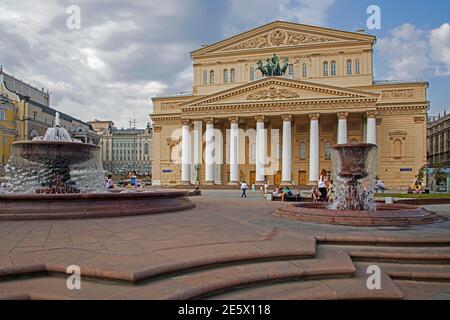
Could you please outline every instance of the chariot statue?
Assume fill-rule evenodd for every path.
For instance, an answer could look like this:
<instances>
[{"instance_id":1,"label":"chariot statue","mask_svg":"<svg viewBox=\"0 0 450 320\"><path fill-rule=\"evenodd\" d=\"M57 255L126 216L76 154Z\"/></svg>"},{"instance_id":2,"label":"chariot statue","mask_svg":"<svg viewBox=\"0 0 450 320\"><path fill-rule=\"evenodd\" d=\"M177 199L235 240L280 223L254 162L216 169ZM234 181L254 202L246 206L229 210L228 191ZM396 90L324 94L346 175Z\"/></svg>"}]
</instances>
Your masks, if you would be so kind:
<instances>
[{"instance_id":1,"label":"chariot statue","mask_svg":"<svg viewBox=\"0 0 450 320\"><path fill-rule=\"evenodd\" d=\"M261 71L262 75L265 76L281 76L285 74L287 69L288 69L289 63L289 59L286 57L284 60L284 64L282 67L280 63L280 59L275 53L272 58L268 58L267 57L266 62L265 66L260 58L257 63L257 70Z\"/></svg>"}]
</instances>

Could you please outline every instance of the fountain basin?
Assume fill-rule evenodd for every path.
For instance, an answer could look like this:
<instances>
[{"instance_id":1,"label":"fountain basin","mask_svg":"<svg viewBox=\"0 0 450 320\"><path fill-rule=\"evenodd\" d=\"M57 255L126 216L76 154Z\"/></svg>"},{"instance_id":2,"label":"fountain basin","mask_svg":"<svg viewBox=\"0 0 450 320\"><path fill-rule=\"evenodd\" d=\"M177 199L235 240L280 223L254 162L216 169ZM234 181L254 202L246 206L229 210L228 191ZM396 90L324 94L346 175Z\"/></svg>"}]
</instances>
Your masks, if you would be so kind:
<instances>
[{"instance_id":1,"label":"fountain basin","mask_svg":"<svg viewBox=\"0 0 450 320\"><path fill-rule=\"evenodd\" d=\"M367 227L384 226L402 226L423 225L446 221L446 218L440 216L433 212L416 206L401 204L377 204L376 211L362 210L332 210L328 208L329 203L299 203L280 208L273 215L283 218L296 221L336 225L359 226Z\"/></svg>"},{"instance_id":2,"label":"fountain basin","mask_svg":"<svg viewBox=\"0 0 450 320\"><path fill-rule=\"evenodd\" d=\"M157 191L127 192L84 193L74 194L14 194L0 195L0 220L37 220L70 219L98 218L109 217L119 217L156 214L192 209L196 206L187 197L188 191L160 190Z\"/></svg>"},{"instance_id":3,"label":"fountain basin","mask_svg":"<svg viewBox=\"0 0 450 320\"><path fill-rule=\"evenodd\" d=\"M93 153L100 150L99 146L77 142L44 141L19 141L12 144L13 151L28 161L55 166L69 166L87 161L93 158Z\"/></svg>"}]
</instances>

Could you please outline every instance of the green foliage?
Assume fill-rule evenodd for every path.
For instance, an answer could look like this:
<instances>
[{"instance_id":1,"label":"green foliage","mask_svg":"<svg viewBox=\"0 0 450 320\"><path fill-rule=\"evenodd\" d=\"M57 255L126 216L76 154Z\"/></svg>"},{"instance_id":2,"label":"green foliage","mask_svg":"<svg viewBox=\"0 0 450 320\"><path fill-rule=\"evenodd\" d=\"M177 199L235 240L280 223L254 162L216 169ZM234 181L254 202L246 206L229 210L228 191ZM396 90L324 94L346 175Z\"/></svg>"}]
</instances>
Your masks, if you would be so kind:
<instances>
[{"instance_id":1,"label":"green foliage","mask_svg":"<svg viewBox=\"0 0 450 320\"><path fill-rule=\"evenodd\" d=\"M423 184L425 176L426 168L427 168L426 166L422 166L419 170L418 174L416 176L416 183L421 184Z\"/></svg>"},{"instance_id":2,"label":"green foliage","mask_svg":"<svg viewBox=\"0 0 450 320\"><path fill-rule=\"evenodd\" d=\"M264 66L262 60L258 60L257 65L258 65L257 70L261 71L262 75L265 76L281 76L285 74L287 69L289 65L289 59L287 58L284 59L284 64L281 68L280 61L280 59L274 54L272 58L268 58L266 59L266 63Z\"/></svg>"},{"instance_id":3,"label":"green foliage","mask_svg":"<svg viewBox=\"0 0 450 320\"><path fill-rule=\"evenodd\" d=\"M438 185L445 184L446 182L447 177L447 173L444 171L442 166L439 166L435 168L434 167L433 172L434 180L436 181L436 185Z\"/></svg>"}]
</instances>

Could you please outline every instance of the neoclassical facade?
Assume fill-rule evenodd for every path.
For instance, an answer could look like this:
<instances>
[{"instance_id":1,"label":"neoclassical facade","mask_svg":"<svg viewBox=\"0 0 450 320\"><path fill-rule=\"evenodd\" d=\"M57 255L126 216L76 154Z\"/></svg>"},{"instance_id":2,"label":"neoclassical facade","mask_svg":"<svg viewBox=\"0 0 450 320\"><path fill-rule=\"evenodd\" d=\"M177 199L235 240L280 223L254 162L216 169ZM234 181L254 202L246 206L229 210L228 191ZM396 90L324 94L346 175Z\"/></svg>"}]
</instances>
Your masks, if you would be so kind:
<instances>
[{"instance_id":1,"label":"neoclassical facade","mask_svg":"<svg viewBox=\"0 0 450 320\"><path fill-rule=\"evenodd\" d=\"M193 90L191 94L153 97L152 181L156 185L190 184L194 183L224 185L244 181L257 184L266 181L271 184L311 185L316 182L320 169L332 170L330 151L334 144L370 142L379 145L377 173L388 187L405 188L413 182L418 171L426 162L426 121L429 104L427 100L427 82L378 82L373 80L373 48L377 39L370 35L278 21L271 23L191 52L193 63ZM283 61L288 57L289 65L283 77L263 77L257 69L257 62L271 57L275 54Z\"/></svg>"}]
</instances>

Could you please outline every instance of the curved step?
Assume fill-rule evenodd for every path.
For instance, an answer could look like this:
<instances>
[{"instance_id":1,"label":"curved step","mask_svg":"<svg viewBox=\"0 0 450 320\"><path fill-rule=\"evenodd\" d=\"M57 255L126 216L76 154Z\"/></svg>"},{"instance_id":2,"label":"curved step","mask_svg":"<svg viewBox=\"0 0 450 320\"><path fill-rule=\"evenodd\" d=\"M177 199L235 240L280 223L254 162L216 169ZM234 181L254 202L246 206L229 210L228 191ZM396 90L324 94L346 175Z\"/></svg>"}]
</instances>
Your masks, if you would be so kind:
<instances>
[{"instance_id":1,"label":"curved step","mask_svg":"<svg viewBox=\"0 0 450 320\"><path fill-rule=\"evenodd\" d=\"M249 263L222 267L208 270L197 271L181 275L177 275L132 286L116 283L107 283L82 279L82 291L70 291L65 288L65 278L52 277L23 279L24 280L0 282L0 292L8 292L8 294L17 296L30 294L32 299L172 299L197 299L227 291L260 284L302 279L333 278L349 277L355 272L355 267L347 254L338 254L323 250L318 254L317 259ZM51 292L46 292L47 288L51 288Z\"/></svg>"},{"instance_id":2,"label":"curved step","mask_svg":"<svg viewBox=\"0 0 450 320\"><path fill-rule=\"evenodd\" d=\"M84 277L93 279L137 283L160 277L229 265L270 261L304 259L313 257L316 252L315 241L311 238L279 237L273 240L257 241L251 241L179 247L165 250L149 255L146 260L139 256L124 256L105 253L90 254L85 257L80 257L78 252L73 252L78 258L81 273ZM13 280L18 276L44 276L48 273L65 276L67 266L73 264L73 261L67 261L60 258L56 251L52 259L46 259L47 263L37 263L32 257L28 264L23 262L19 265L0 267L0 280ZM66 259L71 259L69 255L65 252Z\"/></svg>"},{"instance_id":3,"label":"curved step","mask_svg":"<svg viewBox=\"0 0 450 320\"><path fill-rule=\"evenodd\" d=\"M348 279L326 279L310 281L300 281L277 284L270 285L217 295L211 298L215 300L345 300L350 299L354 300L379 299L390 299L392 300L403 299L405 295L385 273L382 273L381 282L381 290L369 290L366 285L367 277L364 269L358 268L353 277Z\"/></svg>"}]
</instances>

